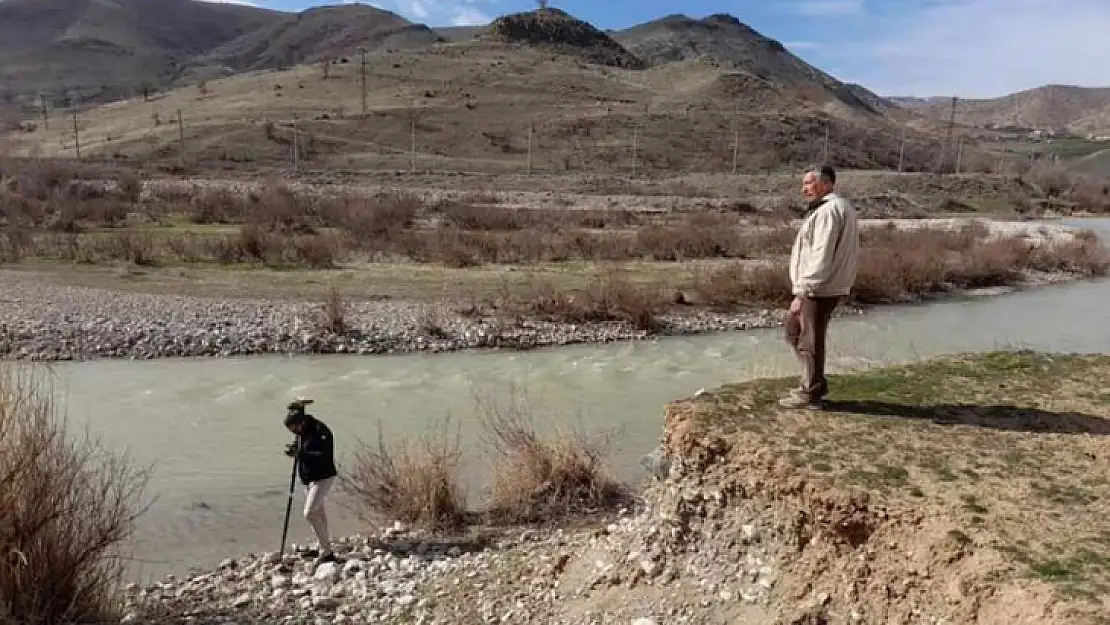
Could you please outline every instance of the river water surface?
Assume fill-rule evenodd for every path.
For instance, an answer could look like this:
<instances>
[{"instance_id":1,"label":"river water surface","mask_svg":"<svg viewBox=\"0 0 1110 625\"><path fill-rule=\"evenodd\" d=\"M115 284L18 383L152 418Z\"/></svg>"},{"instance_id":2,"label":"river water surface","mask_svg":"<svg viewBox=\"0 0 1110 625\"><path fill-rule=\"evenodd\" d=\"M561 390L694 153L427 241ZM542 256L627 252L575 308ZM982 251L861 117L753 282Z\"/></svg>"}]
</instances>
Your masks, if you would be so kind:
<instances>
[{"instance_id":1,"label":"river water surface","mask_svg":"<svg viewBox=\"0 0 1110 625\"><path fill-rule=\"evenodd\" d=\"M155 471L147 492L157 498L142 520L134 548L133 577L144 580L215 563L230 554L276 550L279 545L291 464L280 450L290 439L281 424L285 403L298 393L316 398L311 411L330 425L336 436L340 471L350 464L356 439L375 442L380 422L387 437L418 433L448 413L461 425L468 485L477 490L482 484L484 457L475 430L475 395L506 398L512 386L526 391L543 418L611 434L614 469L625 479L639 481L646 475L638 460L659 442L664 403L722 384L759 376L792 374L797 370L778 329L594 346L573 346L526 352L475 352L432 355L279 357L214 360L108 361L56 364L71 424L87 429ZM1106 320L1110 281L1102 280L1040 288L1004 296L884 309L867 315L834 320L830 330L830 372L903 362L951 353L1017 346L1056 351L1110 352L1110 324ZM347 534L363 529L356 516L337 500L329 508L333 534ZM304 492L298 487L289 542L307 542L312 534L299 514ZM1110 220L1071 222L1094 229L1110 242Z\"/></svg>"}]
</instances>

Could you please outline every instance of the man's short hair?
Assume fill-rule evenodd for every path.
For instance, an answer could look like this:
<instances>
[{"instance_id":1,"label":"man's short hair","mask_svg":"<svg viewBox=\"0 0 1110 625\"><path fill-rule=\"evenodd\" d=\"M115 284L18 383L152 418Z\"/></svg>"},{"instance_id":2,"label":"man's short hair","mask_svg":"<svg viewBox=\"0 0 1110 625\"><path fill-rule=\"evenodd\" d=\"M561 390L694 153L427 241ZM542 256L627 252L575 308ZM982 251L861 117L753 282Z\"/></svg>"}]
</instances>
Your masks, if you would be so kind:
<instances>
[{"instance_id":1,"label":"man's short hair","mask_svg":"<svg viewBox=\"0 0 1110 625\"><path fill-rule=\"evenodd\" d=\"M836 170L830 165L824 164L822 165L812 165L806 168L804 174L812 173L816 173L827 182L831 184L836 184Z\"/></svg>"}]
</instances>

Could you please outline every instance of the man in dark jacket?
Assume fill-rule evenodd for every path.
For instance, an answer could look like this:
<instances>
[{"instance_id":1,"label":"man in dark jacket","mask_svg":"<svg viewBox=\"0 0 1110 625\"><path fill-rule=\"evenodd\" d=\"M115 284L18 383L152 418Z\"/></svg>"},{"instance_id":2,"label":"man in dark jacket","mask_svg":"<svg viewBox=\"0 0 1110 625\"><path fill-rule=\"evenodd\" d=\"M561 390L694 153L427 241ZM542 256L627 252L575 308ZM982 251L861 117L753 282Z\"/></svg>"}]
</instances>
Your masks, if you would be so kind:
<instances>
[{"instance_id":1,"label":"man in dark jacket","mask_svg":"<svg viewBox=\"0 0 1110 625\"><path fill-rule=\"evenodd\" d=\"M288 405L284 425L298 438L286 448L286 456L297 457L299 478L306 487L306 500L303 515L312 528L319 542L319 550L316 554L308 553L308 557L320 556L323 561L334 561L328 533L324 500L331 488L337 473L334 461L334 447L332 434L328 426L313 416L305 413L305 406L313 402L308 399L298 399Z\"/></svg>"}]
</instances>

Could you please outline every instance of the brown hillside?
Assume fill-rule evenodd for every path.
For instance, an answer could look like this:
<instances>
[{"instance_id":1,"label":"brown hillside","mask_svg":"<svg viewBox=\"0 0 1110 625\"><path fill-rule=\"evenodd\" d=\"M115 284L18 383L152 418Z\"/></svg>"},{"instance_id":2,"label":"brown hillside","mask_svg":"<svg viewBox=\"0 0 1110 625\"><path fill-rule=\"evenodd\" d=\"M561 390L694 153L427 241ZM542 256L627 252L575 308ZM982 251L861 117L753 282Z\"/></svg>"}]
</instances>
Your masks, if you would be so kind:
<instances>
[{"instance_id":1,"label":"brown hillside","mask_svg":"<svg viewBox=\"0 0 1110 625\"><path fill-rule=\"evenodd\" d=\"M241 5L181 0L4 0L0 5L0 73L4 78L3 90L11 101L36 99L41 91L60 103L67 95L78 101L89 99L105 100L136 94L143 84L166 84L178 74L180 66L190 58L238 36L277 20L281 13Z\"/></svg>"},{"instance_id":2,"label":"brown hillside","mask_svg":"<svg viewBox=\"0 0 1110 625\"><path fill-rule=\"evenodd\" d=\"M631 70L584 62L578 54L552 54L547 45L511 44L486 39L375 55L367 78L367 118L362 119L358 63L335 64L326 80L319 66L307 65L284 71L250 73L209 81L203 93L188 85L147 103L139 99L86 111L80 117L82 154L88 157L175 163L181 157L175 110L181 108L186 125L186 155L189 162L225 164L249 168L291 165L293 114L298 116L300 164L310 169L360 169L517 172L525 168L532 125L532 165L537 171L594 173L599 172L728 172L734 161L745 172L800 165L822 158L826 125L830 126L829 159L841 168L897 168L899 130L892 120L843 105L830 107L825 91L784 88L745 72L723 69L703 61L687 61L645 70ZM51 123L50 128L9 135L6 140L18 153L73 155L73 136L70 126ZM910 171L933 167L937 150L932 138L909 132L904 164Z\"/></svg>"},{"instance_id":3,"label":"brown hillside","mask_svg":"<svg viewBox=\"0 0 1110 625\"><path fill-rule=\"evenodd\" d=\"M628 69L642 69L645 65L642 60L631 53L605 33L588 23L578 19L558 9L547 8L534 11L511 14L496 19L481 35L486 40L553 47L563 52L568 52L593 63Z\"/></svg>"},{"instance_id":4,"label":"brown hillside","mask_svg":"<svg viewBox=\"0 0 1110 625\"><path fill-rule=\"evenodd\" d=\"M243 35L197 58L193 63L199 66L224 66L238 71L287 67L302 63L357 54L357 49L363 47L370 53L387 50L401 50L425 47L445 40L425 25L413 23L391 12L364 5L342 5L316 8L285 17L278 21Z\"/></svg>"},{"instance_id":5,"label":"brown hillside","mask_svg":"<svg viewBox=\"0 0 1110 625\"><path fill-rule=\"evenodd\" d=\"M815 103L836 100L843 105L862 113L876 114L883 99L857 85L847 85L807 63L786 49L783 44L762 34L728 14L715 14L698 20L684 15L672 15L614 33L615 39L652 67L700 58L709 59L728 68L742 70L770 83L799 94Z\"/></svg>"},{"instance_id":6,"label":"brown hillside","mask_svg":"<svg viewBox=\"0 0 1110 625\"><path fill-rule=\"evenodd\" d=\"M991 126L1042 129L1067 129L1079 133L1110 133L1110 88L1091 88L1063 85L1048 85L993 99L961 99L958 103L956 119L958 123L981 127ZM903 99L898 103L909 109L933 118L947 120L950 110L950 98L936 98L917 100Z\"/></svg>"}]
</instances>

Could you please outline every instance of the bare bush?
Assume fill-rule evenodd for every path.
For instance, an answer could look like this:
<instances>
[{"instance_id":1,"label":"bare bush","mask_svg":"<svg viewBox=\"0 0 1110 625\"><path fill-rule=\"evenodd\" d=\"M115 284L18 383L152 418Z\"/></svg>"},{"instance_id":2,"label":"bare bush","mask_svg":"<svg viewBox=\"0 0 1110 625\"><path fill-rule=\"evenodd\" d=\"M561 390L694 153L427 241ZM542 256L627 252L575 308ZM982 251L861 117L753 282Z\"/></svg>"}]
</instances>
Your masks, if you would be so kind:
<instances>
[{"instance_id":1,"label":"bare bush","mask_svg":"<svg viewBox=\"0 0 1110 625\"><path fill-rule=\"evenodd\" d=\"M29 625L104 621L120 618L114 611L124 566L120 548L128 540L141 513L140 498L146 483L146 472L133 469L124 456L109 453L90 439L73 438L56 404L52 389L37 366L0 364L0 562L0 623Z\"/></svg>"},{"instance_id":2,"label":"bare bush","mask_svg":"<svg viewBox=\"0 0 1110 625\"><path fill-rule=\"evenodd\" d=\"M596 513L627 504L631 489L611 475L604 462L607 450L607 439L589 436L580 431L554 427L547 434L541 434L533 420L535 414L526 397L514 391L505 405L479 398L477 403L484 439L493 453L491 497L488 515L506 522L533 522L575 515Z\"/></svg>"},{"instance_id":3,"label":"bare bush","mask_svg":"<svg viewBox=\"0 0 1110 625\"><path fill-rule=\"evenodd\" d=\"M406 440L386 445L379 423L378 440L376 447L359 441L350 475L342 480L343 487L353 498L361 516L367 521L378 524L399 521L428 530L452 530L461 528L467 520L465 492L460 480L461 446L459 434L449 435L450 418L432 426L414 443Z\"/></svg>"},{"instance_id":4,"label":"bare bush","mask_svg":"<svg viewBox=\"0 0 1110 625\"><path fill-rule=\"evenodd\" d=\"M591 280L584 290L572 293L558 290L548 283L539 283L529 295L512 302L505 303L515 314L559 322L576 323L624 321L639 329L653 331L660 326L659 316L673 297L668 298L663 288L655 285L640 285L631 283L615 273L610 273L605 276Z\"/></svg>"},{"instance_id":5,"label":"bare bush","mask_svg":"<svg viewBox=\"0 0 1110 625\"><path fill-rule=\"evenodd\" d=\"M327 297L324 302L320 314L320 326L323 331L333 334L344 334L348 328L348 324L346 316L346 305L338 289L334 285L329 287Z\"/></svg>"}]
</instances>

